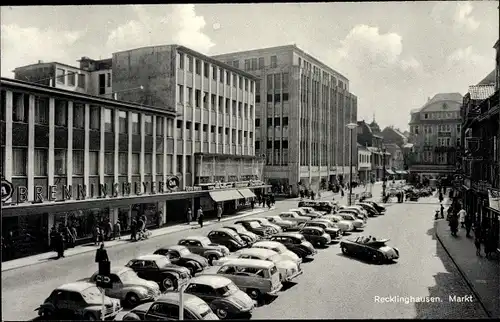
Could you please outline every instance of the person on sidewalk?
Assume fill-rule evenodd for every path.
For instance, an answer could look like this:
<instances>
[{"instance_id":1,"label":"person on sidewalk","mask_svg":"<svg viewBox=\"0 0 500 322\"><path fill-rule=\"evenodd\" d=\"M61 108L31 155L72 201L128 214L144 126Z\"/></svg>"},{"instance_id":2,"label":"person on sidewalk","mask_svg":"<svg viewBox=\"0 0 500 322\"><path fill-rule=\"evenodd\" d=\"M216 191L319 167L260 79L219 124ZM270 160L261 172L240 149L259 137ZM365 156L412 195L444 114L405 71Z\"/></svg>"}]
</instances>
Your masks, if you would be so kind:
<instances>
[{"instance_id":1,"label":"person on sidewalk","mask_svg":"<svg viewBox=\"0 0 500 322\"><path fill-rule=\"evenodd\" d=\"M101 243L100 248L99 247L96 251L95 260L96 263L105 262L109 262L109 260L107 252L105 248L104 247L104 243Z\"/></svg>"},{"instance_id":2,"label":"person on sidewalk","mask_svg":"<svg viewBox=\"0 0 500 322\"><path fill-rule=\"evenodd\" d=\"M443 199L443 195L441 192L439 195L439 202L442 203L444 198Z\"/></svg>"},{"instance_id":3,"label":"person on sidewalk","mask_svg":"<svg viewBox=\"0 0 500 322\"><path fill-rule=\"evenodd\" d=\"M186 219L187 225L191 225L190 224L192 220L192 211L190 207L188 207L186 213Z\"/></svg>"},{"instance_id":4,"label":"person on sidewalk","mask_svg":"<svg viewBox=\"0 0 500 322\"><path fill-rule=\"evenodd\" d=\"M203 228L203 222L204 216L203 211L201 206L200 206L197 212L198 222L200 226L200 228Z\"/></svg>"},{"instance_id":5,"label":"person on sidewalk","mask_svg":"<svg viewBox=\"0 0 500 322\"><path fill-rule=\"evenodd\" d=\"M222 211L223 213L221 205L218 205L217 210L217 218L219 222L220 222L220 221L222 217ZM253 200L252 202L252 210L253 208Z\"/></svg>"},{"instance_id":6,"label":"person on sidewalk","mask_svg":"<svg viewBox=\"0 0 500 322\"><path fill-rule=\"evenodd\" d=\"M114 233L115 237L118 237L116 238L121 239L121 225L120 220L116 220L118 221L115 223L114 229Z\"/></svg>"},{"instance_id":7,"label":"person on sidewalk","mask_svg":"<svg viewBox=\"0 0 500 322\"><path fill-rule=\"evenodd\" d=\"M461 207L458 213L460 223L462 228L465 228L465 225L466 211L462 208Z\"/></svg>"},{"instance_id":8,"label":"person on sidewalk","mask_svg":"<svg viewBox=\"0 0 500 322\"><path fill-rule=\"evenodd\" d=\"M495 251L496 245L493 235L493 232L491 231L490 230L485 239L484 246L485 244L485 256L487 259L491 259Z\"/></svg>"},{"instance_id":9,"label":"person on sidewalk","mask_svg":"<svg viewBox=\"0 0 500 322\"><path fill-rule=\"evenodd\" d=\"M252 210L254 210L255 205L255 201L253 197L250 202Z\"/></svg>"},{"instance_id":10,"label":"person on sidewalk","mask_svg":"<svg viewBox=\"0 0 500 322\"><path fill-rule=\"evenodd\" d=\"M62 258L60 257L64 258L65 243L64 236L62 232L58 232L56 236L56 246L57 252L58 254L57 259Z\"/></svg>"},{"instance_id":11,"label":"person on sidewalk","mask_svg":"<svg viewBox=\"0 0 500 322\"><path fill-rule=\"evenodd\" d=\"M93 233L94 245L97 245L99 241L100 237L100 229L97 224L93 229Z\"/></svg>"},{"instance_id":12,"label":"person on sidewalk","mask_svg":"<svg viewBox=\"0 0 500 322\"><path fill-rule=\"evenodd\" d=\"M267 206L270 211L271 208L271 201L269 197L268 197L266 201Z\"/></svg>"},{"instance_id":13,"label":"person on sidewalk","mask_svg":"<svg viewBox=\"0 0 500 322\"><path fill-rule=\"evenodd\" d=\"M470 232L471 232L473 220L471 215L469 214L467 214L465 218L466 236L466 237L470 238L471 237Z\"/></svg>"},{"instance_id":14,"label":"person on sidewalk","mask_svg":"<svg viewBox=\"0 0 500 322\"><path fill-rule=\"evenodd\" d=\"M479 230L476 232L475 233L475 238L474 242L476 249L476 254L477 256L481 256L481 245L482 241L481 236Z\"/></svg>"},{"instance_id":15,"label":"person on sidewalk","mask_svg":"<svg viewBox=\"0 0 500 322\"><path fill-rule=\"evenodd\" d=\"M135 218L134 218L131 223L131 241L136 241L137 239L137 222Z\"/></svg>"}]
</instances>

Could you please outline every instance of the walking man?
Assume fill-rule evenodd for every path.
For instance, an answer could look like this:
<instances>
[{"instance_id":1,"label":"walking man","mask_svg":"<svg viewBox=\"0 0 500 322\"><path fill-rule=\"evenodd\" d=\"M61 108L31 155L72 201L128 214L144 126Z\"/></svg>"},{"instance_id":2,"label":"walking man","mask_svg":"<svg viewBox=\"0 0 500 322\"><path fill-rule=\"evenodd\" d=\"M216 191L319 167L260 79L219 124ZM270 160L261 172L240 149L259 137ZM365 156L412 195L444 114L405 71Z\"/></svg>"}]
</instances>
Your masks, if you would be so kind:
<instances>
[{"instance_id":1,"label":"walking man","mask_svg":"<svg viewBox=\"0 0 500 322\"><path fill-rule=\"evenodd\" d=\"M56 246L58 255L57 259L61 258L62 257L64 258L65 243L64 236L62 232L58 232L56 236Z\"/></svg>"},{"instance_id":2,"label":"walking man","mask_svg":"<svg viewBox=\"0 0 500 322\"><path fill-rule=\"evenodd\" d=\"M121 225L120 220L117 220L117 221L114 227L114 231L115 237L118 237L118 239L121 239Z\"/></svg>"},{"instance_id":3,"label":"walking man","mask_svg":"<svg viewBox=\"0 0 500 322\"><path fill-rule=\"evenodd\" d=\"M104 247L104 243L101 243L100 247L96 252L95 261L96 263L105 262L109 262L109 260L107 252L105 248Z\"/></svg>"},{"instance_id":4,"label":"walking man","mask_svg":"<svg viewBox=\"0 0 500 322\"><path fill-rule=\"evenodd\" d=\"M475 239L474 243L476 248L476 254L477 256L481 256L481 243L482 243L480 231L478 228L475 232Z\"/></svg>"},{"instance_id":5,"label":"walking man","mask_svg":"<svg viewBox=\"0 0 500 322\"><path fill-rule=\"evenodd\" d=\"M200 228L203 228L203 215L204 217L203 211L201 206L200 206L197 212L198 222L200 226Z\"/></svg>"},{"instance_id":6,"label":"walking man","mask_svg":"<svg viewBox=\"0 0 500 322\"><path fill-rule=\"evenodd\" d=\"M465 224L466 212L462 207L458 213L459 217L459 220L462 228L465 228Z\"/></svg>"},{"instance_id":7,"label":"walking man","mask_svg":"<svg viewBox=\"0 0 500 322\"><path fill-rule=\"evenodd\" d=\"M218 205L217 210L217 216L219 223L222 217L222 211L223 213L221 205ZM253 205L253 202L252 200L252 204ZM254 207L252 206L252 208Z\"/></svg>"},{"instance_id":8,"label":"walking man","mask_svg":"<svg viewBox=\"0 0 500 322\"><path fill-rule=\"evenodd\" d=\"M186 220L188 225L190 225L190 223L192 220L192 211L190 207L187 208L186 216Z\"/></svg>"}]
</instances>

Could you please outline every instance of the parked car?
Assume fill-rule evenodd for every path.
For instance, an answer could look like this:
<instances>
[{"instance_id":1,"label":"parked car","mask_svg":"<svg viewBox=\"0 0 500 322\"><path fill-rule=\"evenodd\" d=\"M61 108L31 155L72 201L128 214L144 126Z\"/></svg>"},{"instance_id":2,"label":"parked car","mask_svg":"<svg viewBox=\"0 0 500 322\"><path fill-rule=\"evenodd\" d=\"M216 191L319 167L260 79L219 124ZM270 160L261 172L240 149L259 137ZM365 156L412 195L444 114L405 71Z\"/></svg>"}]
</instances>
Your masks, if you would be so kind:
<instances>
[{"instance_id":1,"label":"parked car","mask_svg":"<svg viewBox=\"0 0 500 322\"><path fill-rule=\"evenodd\" d=\"M241 220L234 223L237 224L241 224L244 228L253 233L261 237L267 237L271 235L273 230L271 228L262 226L259 222L255 221L247 221Z\"/></svg>"},{"instance_id":2,"label":"parked car","mask_svg":"<svg viewBox=\"0 0 500 322\"><path fill-rule=\"evenodd\" d=\"M263 295L277 295L282 288L282 284L280 281L279 271L274 263L268 261L249 259L233 259L224 263L220 266L211 267L202 274L207 275L217 275L229 278L231 280L242 290L246 292L252 299L258 301L263 300Z\"/></svg>"},{"instance_id":3,"label":"parked car","mask_svg":"<svg viewBox=\"0 0 500 322\"><path fill-rule=\"evenodd\" d=\"M187 247L179 245L168 246L162 247L156 250L154 254L166 256L170 260L172 264L185 267L189 269L191 276L193 276L197 273L201 272L204 268L208 266L208 261L205 257L192 253Z\"/></svg>"},{"instance_id":4,"label":"parked car","mask_svg":"<svg viewBox=\"0 0 500 322\"><path fill-rule=\"evenodd\" d=\"M300 264L302 263L302 259L293 252L289 250L282 243L271 241L260 241L256 243L250 248L255 248L271 250L278 253L286 259L292 260L300 269Z\"/></svg>"},{"instance_id":5,"label":"parked car","mask_svg":"<svg viewBox=\"0 0 500 322\"><path fill-rule=\"evenodd\" d=\"M308 218L312 219L320 218L325 214L317 211L312 210L314 211L312 211L308 212L305 216L310 217Z\"/></svg>"},{"instance_id":6,"label":"parked car","mask_svg":"<svg viewBox=\"0 0 500 322\"><path fill-rule=\"evenodd\" d=\"M278 232L282 229L278 226L273 224L266 220L262 220L262 218L244 218L234 223L239 224L241 224L245 225L245 223L249 224L253 222L257 222L258 223L268 231L268 234L273 234Z\"/></svg>"},{"instance_id":7,"label":"parked car","mask_svg":"<svg viewBox=\"0 0 500 322\"><path fill-rule=\"evenodd\" d=\"M283 231L283 229L278 225L271 222L265 218L253 218L248 220L253 220L259 222L262 226L269 227L273 229L273 233L278 233Z\"/></svg>"},{"instance_id":8,"label":"parked car","mask_svg":"<svg viewBox=\"0 0 500 322\"><path fill-rule=\"evenodd\" d=\"M361 220L365 223L367 222L367 216L366 216L357 209L353 208L346 208L344 209L340 209L338 213L336 214L344 213L351 214L355 216L357 218Z\"/></svg>"},{"instance_id":9,"label":"parked car","mask_svg":"<svg viewBox=\"0 0 500 322\"><path fill-rule=\"evenodd\" d=\"M141 278L130 268L122 266L111 267L111 273L110 277L112 285L112 288L105 289L105 294L110 297L121 300L122 302L130 307L134 307L142 302L152 301L161 294L159 286L157 283ZM99 272L95 272L88 281L94 284L96 283L96 279Z\"/></svg>"},{"instance_id":10,"label":"parked car","mask_svg":"<svg viewBox=\"0 0 500 322\"><path fill-rule=\"evenodd\" d=\"M300 234L302 234L305 238L308 241L312 244L320 247L324 247L329 244L330 244L332 240L329 234L326 233L322 228L318 227L308 226L310 227L305 227L300 230Z\"/></svg>"},{"instance_id":11,"label":"parked car","mask_svg":"<svg viewBox=\"0 0 500 322\"><path fill-rule=\"evenodd\" d=\"M285 220L295 222L298 224L304 223L311 219L309 218L311 217L302 216L296 213L296 212L286 211L288 212L283 212L279 214L279 217Z\"/></svg>"},{"instance_id":12,"label":"parked car","mask_svg":"<svg viewBox=\"0 0 500 322\"><path fill-rule=\"evenodd\" d=\"M209 232L207 236L210 240L213 243L225 246L231 251L235 251L243 248L249 246L237 233L230 229L226 228L217 228Z\"/></svg>"},{"instance_id":13,"label":"parked car","mask_svg":"<svg viewBox=\"0 0 500 322\"><path fill-rule=\"evenodd\" d=\"M298 205L299 209L301 207L308 207L312 208L316 211L317 211L328 214L335 212L338 207L338 206L336 202L328 201L321 201L305 200L301 200L303 201L299 201Z\"/></svg>"},{"instance_id":14,"label":"parked car","mask_svg":"<svg viewBox=\"0 0 500 322\"><path fill-rule=\"evenodd\" d=\"M377 211L379 211L380 214L384 214L386 210L386 207L383 206L378 203L377 203L373 201L366 201L366 203L368 203L372 205Z\"/></svg>"},{"instance_id":15,"label":"parked car","mask_svg":"<svg viewBox=\"0 0 500 322\"><path fill-rule=\"evenodd\" d=\"M306 213L309 213L315 211L315 209L311 207L306 207L298 206L299 209L303 209Z\"/></svg>"},{"instance_id":16,"label":"parked car","mask_svg":"<svg viewBox=\"0 0 500 322\"><path fill-rule=\"evenodd\" d=\"M192 253L203 256L208 259L209 265L214 260L230 254L230 252L228 248L224 246L212 243L208 237L200 236L189 236L179 241L178 245L184 246L189 249Z\"/></svg>"},{"instance_id":17,"label":"parked car","mask_svg":"<svg viewBox=\"0 0 500 322\"><path fill-rule=\"evenodd\" d=\"M228 260L237 259L252 259L265 260L270 261L274 263L278 269L280 273L280 279L282 283L290 281L296 277L302 274L302 270L300 268L298 264L274 251L268 249L258 248L246 248L238 251L225 258L220 259L219 261L214 262L214 266L221 265Z\"/></svg>"},{"instance_id":18,"label":"parked car","mask_svg":"<svg viewBox=\"0 0 500 322\"><path fill-rule=\"evenodd\" d=\"M139 277L148 280L153 281L159 284L161 289L165 291L170 290L176 290L180 284L182 284L190 278L190 271L185 267L175 265L171 263L169 259L162 255L152 255L143 255L129 261L126 266L135 271Z\"/></svg>"},{"instance_id":19,"label":"parked car","mask_svg":"<svg viewBox=\"0 0 500 322\"><path fill-rule=\"evenodd\" d=\"M360 237L343 240L340 244L341 249L344 254L351 256L372 260L378 263L382 263L387 261L394 260L399 258L399 250L396 248L387 246L386 243L389 239L377 240L373 238L369 238L364 236L358 236Z\"/></svg>"},{"instance_id":20,"label":"parked car","mask_svg":"<svg viewBox=\"0 0 500 322\"><path fill-rule=\"evenodd\" d=\"M165 294L164 294L154 302L151 302L140 305L128 312L123 318L124 321L154 321L179 320L179 292L170 292ZM217 320L219 319L213 312L208 304L197 296L190 294L183 294L184 316L184 320Z\"/></svg>"},{"instance_id":21,"label":"parked car","mask_svg":"<svg viewBox=\"0 0 500 322\"><path fill-rule=\"evenodd\" d=\"M191 279L185 290L185 294L191 294L196 296L205 301L210 306L212 310L220 319L233 318L245 315L250 315L254 307L254 302L246 293L242 291L229 279L223 276L209 275L201 275Z\"/></svg>"},{"instance_id":22,"label":"parked car","mask_svg":"<svg viewBox=\"0 0 500 322\"><path fill-rule=\"evenodd\" d=\"M232 230L239 234L242 239L250 246L254 243L259 240L259 236L248 230L242 225L240 224L230 224L232 225L227 225L222 228L227 228Z\"/></svg>"},{"instance_id":23,"label":"parked car","mask_svg":"<svg viewBox=\"0 0 500 322\"><path fill-rule=\"evenodd\" d=\"M307 214L307 213L304 209L298 208L292 208L294 209L289 209L288 212L293 212L299 215L299 216L308 217Z\"/></svg>"},{"instance_id":24,"label":"parked car","mask_svg":"<svg viewBox=\"0 0 500 322\"><path fill-rule=\"evenodd\" d=\"M364 208L367 212L370 217L374 217L380 215L380 212L375 209L371 204L363 202L359 202L361 203L356 204Z\"/></svg>"},{"instance_id":25,"label":"parked car","mask_svg":"<svg viewBox=\"0 0 500 322\"><path fill-rule=\"evenodd\" d=\"M365 226L365 222L362 220L357 218L355 214L354 213L346 212L339 212L338 214L334 215L333 219L334 218L338 218L340 220L349 221L353 226L355 230L362 230Z\"/></svg>"},{"instance_id":26,"label":"parked car","mask_svg":"<svg viewBox=\"0 0 500 322\"><path fill-rule=\"evenodd\" d=\"M355 213L358 218L363 220L366 222L367 218L368 220L368 215L366 211L360 206L341 206L341 209L340 207L339 212L351 212Z\"/></svg>"},{"instance_id":27,"label":"parked car","mask_svg":"<svg viewBox=\"0 0 500 322\"><path fill-rule=\"evenodd\" d=\"M289 250L293 252L301 258L306 258L306 257L315 255L317 252L311 243L306 240L302 234L298 233L286 232L288 233L283 233L277 234L271 237L269 241L274 241L279 242L286 246Z\"/></svg>"},{"instance_id":28,"label":"parked car","mask_svg":"<svg viewBox=\"0 0 500 322\"><path fill-rule=\"evenodd\" d=\"M318 227L323 229L331 238L332 242L334 241L338 241L341 237L341 233L342 233L341 229L329 220L327 219L315 219L306 223L304 227L302 228L314 227Z\"/></svg>"},{"instance_id":29,"label":"parked car","mask_svg":"<svg viewBox=\"0 0 500 322\"><path fill-rule=\"evenodd\" d=\"M100 291L94 284L88 282L80 281L62 285L53 290L49 297L35 310L42 317L52 319L66 318L90 320L101 320L102 295ZM121 305L119 300L105 296L104 300L105 306L105 319L113 319L122 309Z\"/></svg>"},{"instance_id":30,"label":"parked car","mask_svg":"<svg viewBox=\"0 0 500 322\"><path fill-rule=\"evenodd\" d=\"M324 216L321 219L330 221L341 229L343 235L345 235L353 231L354 229L354 225L349 221L344 220L340 217L336 215L329 214Z\"/></svg>"},{"instance_id":31,"label":"parked car","mask_svg":"<svg viewBox=\"0 0 500 322\"><path fill-rule=\"evenodd\" d=\"M266 216L265 218L270 222L277 225L281 227L283 231L288 231L286 230L292 229L297 226L297 223L292 221L282 219L281 217L277 216Z\"/></svg>"}]
</instances>

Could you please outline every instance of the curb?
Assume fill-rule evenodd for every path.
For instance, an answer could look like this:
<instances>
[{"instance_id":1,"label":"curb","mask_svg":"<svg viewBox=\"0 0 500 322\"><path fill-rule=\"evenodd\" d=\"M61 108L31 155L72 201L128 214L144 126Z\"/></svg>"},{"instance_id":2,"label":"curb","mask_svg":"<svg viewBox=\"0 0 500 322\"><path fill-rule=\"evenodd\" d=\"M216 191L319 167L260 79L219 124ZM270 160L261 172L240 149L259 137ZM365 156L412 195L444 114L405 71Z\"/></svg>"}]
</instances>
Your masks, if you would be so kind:
<instances>
[{"instance_id":1,"label":"curb","mask_svg":"<svg viewBox=\"0 0 500 322\"><path fill-rule=\"evenodd\" d=\"M451 255L450 253L439 236L439 235L435 226L435 234L436 238L439 242L451 260L470 289L476 298L488 317L489 318L493 318L493 314L486 307L483 302L482 298L476 290L472 283Z\"/></svg>"},{"instance_id":2,"label":"curb","mask_svg":"<svg viewBox=\"0 0 500 322\"><path fill-rule=\"evenodd\" d=\"M10 268L0 270L2 273L5 272L30 266L33 266L45 263L52 260L49 258L47 259L38 261L33 263L28 263L24 265L21 265ZM181 229L152 236L147 239L152 239L174 233L180 232L197 228L190 225L186 225L179 228ZM263 208L262 211L228 217L221 219L220 222L230 221L236 218L234 217L242 218L253 215L259 214L268 210ZM86 253L91 252L96 250L98 248L90 248L90 247L78 253L64 256L67 258L77 256ZM114 247L132 243L131 241L127 240L122 241L106 248L112 248ZM209 221L204 223L204 227L213 225L220 221L214 220L216 221ZM274 207L270 208L274 210Z\"/></svg>"}]
</instances>

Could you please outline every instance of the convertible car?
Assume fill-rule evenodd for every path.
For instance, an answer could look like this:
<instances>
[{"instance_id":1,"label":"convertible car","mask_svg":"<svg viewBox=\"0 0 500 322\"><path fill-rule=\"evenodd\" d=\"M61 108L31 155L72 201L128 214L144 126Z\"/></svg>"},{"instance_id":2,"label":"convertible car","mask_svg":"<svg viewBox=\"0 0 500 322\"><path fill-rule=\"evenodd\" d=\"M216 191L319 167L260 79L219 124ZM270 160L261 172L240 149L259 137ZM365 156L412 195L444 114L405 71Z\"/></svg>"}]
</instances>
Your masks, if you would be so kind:
<instances>
[{"instance_id":1,"label":"convertible car","mask_svg":"<svg viewBox=\"0 0 500 322\"><path fill-rule=\"evenodd\" d=\"M364 259L371 260L377 263L381 263L389 261L399 259L399 250L393 247L387 246L386 243L389 239L376 240L375 238L371 238L364 236L360 236L355 238L343 240L341 241L340 246L343 253L350 256L357 257Z\"/></svg>"}]
</instances>

